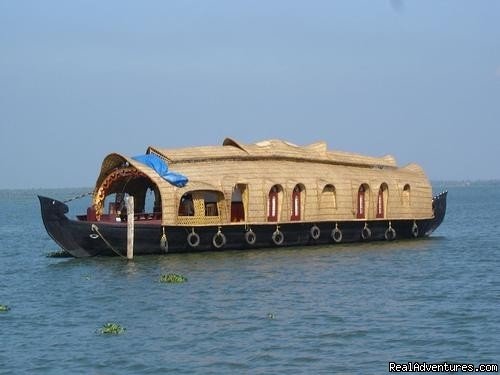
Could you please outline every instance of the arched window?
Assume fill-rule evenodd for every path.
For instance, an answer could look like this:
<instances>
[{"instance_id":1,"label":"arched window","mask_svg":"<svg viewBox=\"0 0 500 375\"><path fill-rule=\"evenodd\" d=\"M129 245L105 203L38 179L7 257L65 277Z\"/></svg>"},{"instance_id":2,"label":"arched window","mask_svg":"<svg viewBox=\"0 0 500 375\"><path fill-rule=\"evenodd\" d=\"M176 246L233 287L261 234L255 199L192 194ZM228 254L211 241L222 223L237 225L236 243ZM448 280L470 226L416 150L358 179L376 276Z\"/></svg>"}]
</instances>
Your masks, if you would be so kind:
<instances>
[{"instance_id":1,"label":"arched window","mask_svg":"<svg viewBox=\"0 0 500 375\"><path fill-rule=\"evenodd\" d=\"M207 191L203 192L203 197L205 209L205 216L218 216L220 215L219 211L218 202L222 200L223 200L223 196L220 192L212 191Z\"/></svg>"},{"instance_id":2,"label":"arched window","mask_svg":"<svg viewBox=\"0 0 500 375\"><path fill-rule=\"evenodd\" d=\"M334 211L337 207L336 194L336 190L333 184L328 184L324 186L321 194L320 209L321 215L325 217L329 217L334 214Z\"/></svg>"},{"instance_id":3,"label":"arched window","mask_svg":"<svg viewBox=\"0 0 500 375\"><path fill-rule=\"evenodd\" d=\"M203 189L186 191L180 199L178 208L177 223L185 225L188 224L216 224L228 220L227 213L227 209L224 194L222 191Z\"/></svg>"},{"instance_id":4,"label":"arched window","mask_svg":"<svg viewBox=\"0 0 500 375\"><path fill-rule=\"evenodd\" d=\"M194 205L192 195L191 193L185 193L181 198L178 211L178 216L194 216Z\"/></svg>"},{"instance_id":5,"label":"arched window","mask_svg":"<svg viewBox=\"0 0 500 375\"><path fill-rule=\"evenodd\" d=\"M378 194L377 201L377 212L376 217L379 218L386 218L388 191L388 187L386 183L383 183L380 187Z\"/></svg>"},{"instance_id":6,"label":"arched window","mask_svg":"<svg viewBox=\"0 0 500 375\"><path fill-rule=\"evenodd\" d=\"M231 199L231 222L238 222L245 221L245 210L247 203L247 199L245 199L248 193L248 186L245 184L237 184L233 189Z\"/></svg>"},{"instance_id":7,"label":"arched window","mask_svg":"<svg viewBox=\"0 0 500 375\"><path fill-rule=\"evenodd\" d=\"M368 185L364 184L363 184L359 187L358 191L357 204L357 218L360 219L365 219L368 206L367 197L368 199L368 195L367 193L369 189Z\"/></svg>"},{"instance_id":8,"label":"arched window","mask_svg":"<svg viewBox=\"0 0 500 375\"><path fill-rule=\"evenodd\" d=\"M411 189L409 184L406 184L403 189L403 197L402 195L403 201L403 206L406 207L410 207L410 195Z\"/></svg>"},{"instance_id":9,"label":"arched window","mask_svg":"<svg viewBox=\"0 0 500 375\"><path fill-rule=\"evenodd\" d=\"M219 217L221 213L218 206L223 203L224 199L223 193L219 191L205 190L194 190L185 193L182 196L179 203L178 214L179 217L191 216L202 217Z\"/></svg>"},{"instance_id":10,"label":"arched window","mask_svg":"<svg viewBox=\"0 0 500 375\"><path fill-rule=\"evenodd\" d=\"M301 220L302 202L302 189L300 185L296 185L292 193L292 207L290 220L293 221L297 221Z\"/></svg>"},{"instance_id":11,"label":"arched window","mask_svg":"<svg viewBox=\"0 0 500 375\"><path fill-rule=\"evenodd\" d=\"M274 185L271 189L269 193L268 200L268 221L273 222L278 221L279 205L279 193L281 189L278 185Z\"/></svg>"}]
</instances>

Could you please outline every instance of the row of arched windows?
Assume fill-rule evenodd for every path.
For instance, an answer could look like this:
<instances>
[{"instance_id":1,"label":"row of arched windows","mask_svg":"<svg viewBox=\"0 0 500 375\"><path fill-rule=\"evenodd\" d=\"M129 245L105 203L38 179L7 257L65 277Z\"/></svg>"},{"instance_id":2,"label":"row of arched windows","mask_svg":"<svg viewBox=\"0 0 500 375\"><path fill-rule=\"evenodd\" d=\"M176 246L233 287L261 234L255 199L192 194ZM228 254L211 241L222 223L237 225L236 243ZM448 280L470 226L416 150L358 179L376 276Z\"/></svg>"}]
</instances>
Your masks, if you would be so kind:
<instances>
[{"instance_id":1,"label":"row of arched windows","mask_svg":"<svg viewBox=\"0 0 500 375\"><path fill-rule=\"evenodd\" d=\"M279 219L280 205L282 201L283 190L280 185L274 185L270 190L268 200L268 207L267 220L271 222L278 221ZM292 192L291 201L291 210L290 221L301 221L301 214L303 210L303 192L305 191L305 187L301 184L297 184L294 188Z\"/></svg>"},{"instance_id":2,"label":"row of arched windows","mask_svg":"<svg viewBox=\"0 0 500 375\"><path fill-rule=\"evenodd\" d=\"M279 185L275 185L269 190L267 220L271 222L279 221L280 203L282 202L283 188ZM291 212L290 221L297 221L301 220L303 209L303 194L305 187L301 184L297 184L292 191L291 200ZM360 185L358 192L356 212L356 218L361 219L366 219L369 208L369 195L370 189L369 185L365 183ZM382 183L379 188L376 204L376 218L385 218L387 214L387 210L389 190L387 183ZM323 204L330 206L329 208L337 208L335 187L332 185L327 185L323 188L321 199ZM410 207L410 185L406 184L403 189L403 206Z\"/></svg>"},{"instance_id":3,"label":"row of arched windows","mask_svg":"<svg viewBox=\"0 0 500 375\"><path fill-rule=\"evenodd\" d=\"M298 183L293 189L289 198L290 206L289 217L283 217L284 190L280 184L273 185L269 191L267 199L267 222L292 221L299 221L304 219L305 201L305 185ZM178 210L178 216L197 216L212 217L221 215L219 203L224 201L224 195L221 191L199 190L185 193L181 198ZM237 184L234 188L231 197L230 222L240 222L246 220L246 210L245 206L248 202L248 184ZM318 197L318 204L320 215L330 215L338 208L335 185L326 184ZM371 188L368 184L364 183L358 187L357 200L353 213L357 219L368 219L368 212L374 212L370 205ZM388 183L382 183L379 187L375 202L376 206L375 214L376 218L385 219L387 215L389 196ZM410 207L410 185L406 184L403 189L402 200L402 207Z\"/></svg>"}]
</instances>

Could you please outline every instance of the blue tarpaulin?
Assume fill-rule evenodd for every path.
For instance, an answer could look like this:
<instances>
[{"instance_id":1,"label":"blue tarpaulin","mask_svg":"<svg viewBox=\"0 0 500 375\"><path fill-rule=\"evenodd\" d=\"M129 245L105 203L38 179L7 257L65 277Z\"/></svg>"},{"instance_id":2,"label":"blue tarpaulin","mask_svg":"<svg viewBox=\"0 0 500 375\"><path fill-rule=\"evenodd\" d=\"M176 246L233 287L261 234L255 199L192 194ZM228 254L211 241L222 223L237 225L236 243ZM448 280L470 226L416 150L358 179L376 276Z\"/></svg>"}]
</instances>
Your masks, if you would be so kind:
<instances>
[{"instance_id":1,"label":"blue tarpaulin","mask_svg":"<svg viewBox=\"0 0 500 375\"><path fill-rule=\"evenodd\" d=\"M181 174L174 172L169 171L167 164L163 159L154 154L146 154L133 157L131 158L143 164L148 166L153 169L164 179L168 182L178 187L182 187L186 185L188 181L187 177Z\"/></svg>"}]
</instances>

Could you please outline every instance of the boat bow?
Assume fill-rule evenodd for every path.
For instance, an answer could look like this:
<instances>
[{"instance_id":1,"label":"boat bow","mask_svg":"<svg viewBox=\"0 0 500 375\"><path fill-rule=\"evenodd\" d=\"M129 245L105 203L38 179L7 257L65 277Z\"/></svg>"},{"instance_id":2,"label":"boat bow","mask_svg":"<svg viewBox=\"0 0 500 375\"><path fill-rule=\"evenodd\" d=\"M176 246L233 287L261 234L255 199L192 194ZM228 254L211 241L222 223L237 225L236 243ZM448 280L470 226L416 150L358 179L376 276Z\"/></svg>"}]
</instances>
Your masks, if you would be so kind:
<instances>
[{"instance_id":1,"label":"boat bow","mask_svg":"<svg viewBox=\"0 0 500 375\"><path fill-rule=\"evenodd\" d=\"M69 211L68 206L64 203L57 200L39 195L38 197L41 205L41 213L44 225L50 237L63 249L67 251L72 255L76 257L86 257L90 255L86 250L82 249L73 236L71 231L68 231L67 228L70 222L66 215Z\"/></svg>"}]
</instances>

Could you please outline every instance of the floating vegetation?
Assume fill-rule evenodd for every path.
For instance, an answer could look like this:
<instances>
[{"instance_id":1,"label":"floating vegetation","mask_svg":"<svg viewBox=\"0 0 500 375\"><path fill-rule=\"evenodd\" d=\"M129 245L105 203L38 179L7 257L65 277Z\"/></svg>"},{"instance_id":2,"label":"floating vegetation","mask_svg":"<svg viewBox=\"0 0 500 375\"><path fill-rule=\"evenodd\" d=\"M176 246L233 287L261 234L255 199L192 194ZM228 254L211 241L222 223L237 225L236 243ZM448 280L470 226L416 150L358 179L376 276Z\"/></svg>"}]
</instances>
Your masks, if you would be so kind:
<instances>
[{"instance_id":1,"label":"floating vegetation","mask_svg":"<svg viewBox=\"0 0 500 375\"><path fill-rule=\"evenodd\" d=\"M163 283L182 283L187 281L188 279L185 277L181 275L173 273L168 273L170 274L165 274L160 277L159 281Z\"/></svg>"},{"instance_id":2,"label":"floating vegetation","mask_svg":"<svg viewBox=\"0 0 500 375\"><path fill-rule=\"evenodd\" d=\"M46 254L46 257L51 258L63 258L72 257L72 255L66 251L64 250L60 250L56 251L50 252Z\"/></svg>"},{"instance_id":3,"label":"floating vegetation","mask_svg":"<svg viewBox=\"0 0 500 375\"><path fill-rule=\"evenodd\" d=\"M10 307L6 305L0 304L0 312L6 312L10 310Z\"/></svg>"},{"instance_id":4,"label":"floating vegetation","mask_svg":"<svg viewBox=\"0 0 500 375\"><path fill-rule=\"evenodd\" d=\"M123 327L116 323L108 322L103 325L103 326L98 332L102 334L110 334L117 335L122 333L126 330Z\"/></svg>"}]
</instances>

